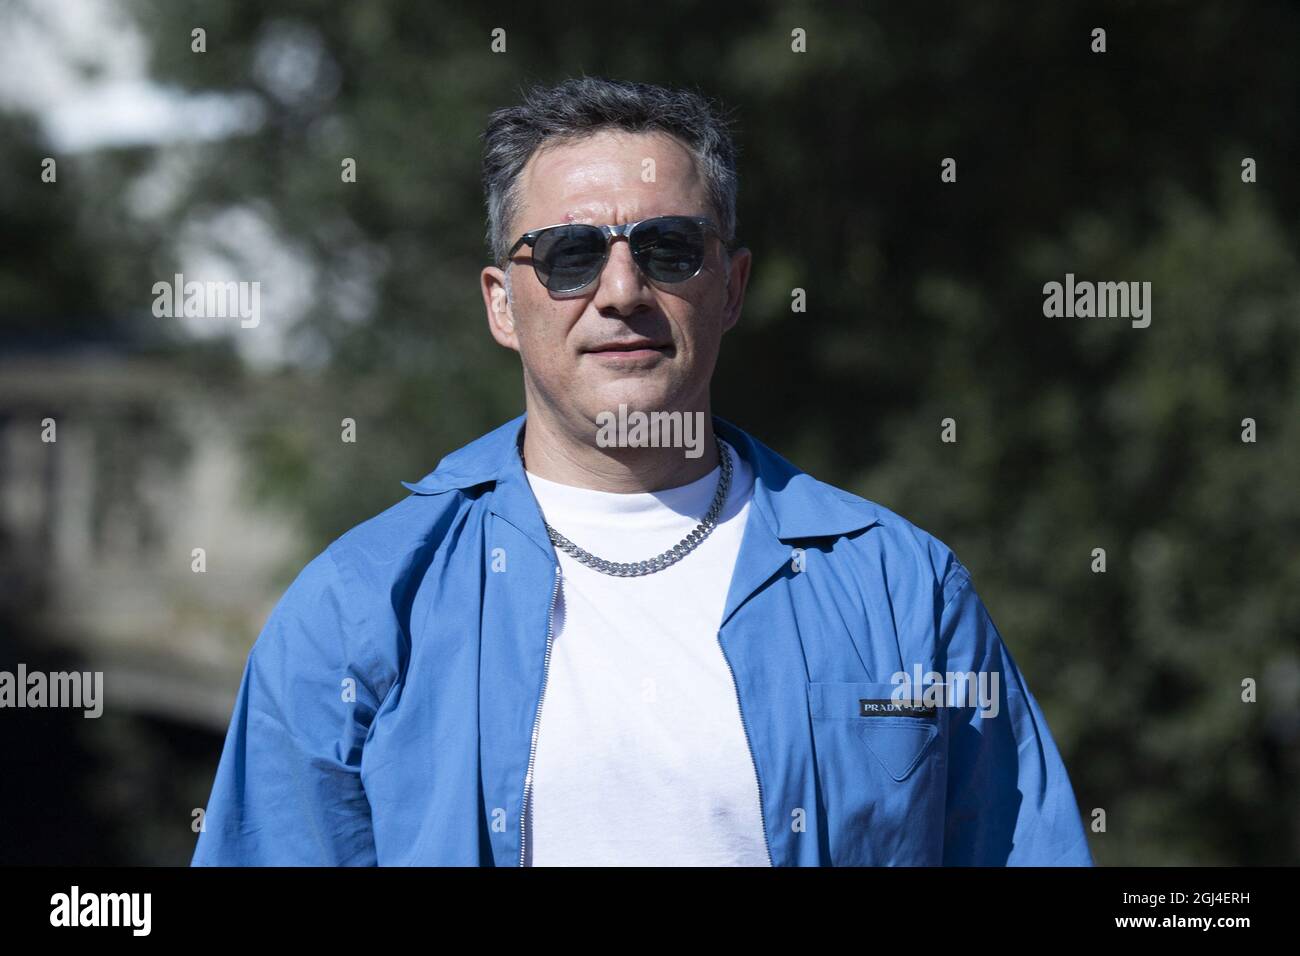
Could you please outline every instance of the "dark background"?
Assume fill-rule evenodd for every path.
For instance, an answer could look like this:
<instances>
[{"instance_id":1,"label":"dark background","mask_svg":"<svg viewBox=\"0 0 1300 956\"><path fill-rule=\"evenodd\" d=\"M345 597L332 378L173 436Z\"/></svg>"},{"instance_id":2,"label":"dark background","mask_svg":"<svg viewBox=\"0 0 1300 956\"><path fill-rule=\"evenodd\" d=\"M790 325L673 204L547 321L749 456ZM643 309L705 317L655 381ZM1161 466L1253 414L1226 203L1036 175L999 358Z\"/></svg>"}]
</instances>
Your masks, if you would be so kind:
<instances>
[{"instance_id":1,"label":"dark background","mask_svg":"<svg viewBox=\"0 0 1300 956\"><path fill-rule=\"evenodd\" d=\"M9 103L0 124L0 669L105 669L109 703L98 721L74 711L0 711L0 862L185 864L193 851L192 812L206 802L241 666L268 609L303 563L340 533L393 503L444 454L524 409L517 357L489 339L477 282L486 251L478 140L490 111L516 102L519 85L587 74L694 87L730 107L740 151L739 239L756 257L743 318L723 343L713 408L816 476L888 506L942 539L961 557L1049 719L1087 823L1104 808L1107 829L1089 835L1099 865L1300 862L1300 417L1297 151L1300 13L1295 4L1066 4L536 3L468 8L393 0L336 3L127 1L116 6L152 83L193 103L227 101L239 128L221 135L61 148L41 111ZM151 315L152 283L186 277L262 281L262 325L210 318L209 329ZM1152 325L1135 330L1126 319L1044 318L1042 285L1070 273L1084 280L1152 282ZM7 15L47 24L86 5L19 3ZM206 547L210 571L191 573L191 547ZM940 182L942 158L958 160L958 182ZM940 442L940 420L957 419L957 443ZM357 159L357 183L339 181L342 158ZM58 183L40 182L45 156L57 158ZM44 417L58 421L58 443L40 442ZM807 30L807 54L790 52L792 29ZM342 418L357 420L357 443L340 442ZM1242 158L1257 160L1258 183L1241 182ZM1093 27L1107 30L1107 52L1091 53ZM190 51L192 28L206 29L207 52ZM490 52L495 27L506 29L507 52ZM792 289L806 290L807 312L791 312ZM1106 549L1107 572L1092 573L1093 548ZM1240 440L1245 417L1256 420L1257 442ZM78 67L91 84L100 68L92 55ZM1242 702L1244 679L1256 681L1258 702Z\"/></svg>"}]
</instances>

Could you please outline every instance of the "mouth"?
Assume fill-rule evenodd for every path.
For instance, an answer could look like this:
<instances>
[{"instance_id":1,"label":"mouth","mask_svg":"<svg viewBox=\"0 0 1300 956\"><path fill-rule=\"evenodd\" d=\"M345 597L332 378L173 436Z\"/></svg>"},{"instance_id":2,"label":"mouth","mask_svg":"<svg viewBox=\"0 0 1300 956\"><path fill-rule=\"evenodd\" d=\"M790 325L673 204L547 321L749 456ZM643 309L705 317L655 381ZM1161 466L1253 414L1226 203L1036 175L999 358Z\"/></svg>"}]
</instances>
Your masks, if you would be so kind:
<instances>
[{"instance_id":1,"label":"mouth","mask_svg":"<svg viewBox=\"0 0 1300 956\"><path fill-rule=\"evenodd\" d=\"M606 343L583 351L587 354L603 359L617 361L632 361L652 359L673 354L673 346L669 343L658 343L648 339Z\"/></svg>"}]
</instances>

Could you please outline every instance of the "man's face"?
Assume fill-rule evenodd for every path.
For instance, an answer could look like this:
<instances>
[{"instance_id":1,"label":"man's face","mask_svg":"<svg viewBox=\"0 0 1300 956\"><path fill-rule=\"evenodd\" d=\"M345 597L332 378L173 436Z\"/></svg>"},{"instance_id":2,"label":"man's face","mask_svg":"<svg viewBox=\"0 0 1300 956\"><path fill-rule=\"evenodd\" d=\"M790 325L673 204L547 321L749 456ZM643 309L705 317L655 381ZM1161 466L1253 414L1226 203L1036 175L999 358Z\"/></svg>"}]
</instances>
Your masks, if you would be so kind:
<instances>
[{"instance_id":1,"label":"man's face","mask_svg":"<svg viewBox=\"0 0 1300 956\"><path fill-rule=\"evenodd\" d=\"M543 408L574 429L593 428L598 414L627 404L629 411L704 409L722 335L738 320L749 270L749 251L736 250L729 264L720 239L710 233L703 268L695 278L673 284L646 277L634 263L626 239L615 239L601 274L579 294L562 297L551 294L534 273L529 246L521 246L509 266L513 306L506 305L500 268L486 268L481 279L493 336L501 344L520 352L530 410ZM686 147L665 133L602 132L574 142L544 147L531 157L520 177L521 209L511 228L511 243L525 232L558 223L621 224L662 215L703 216L717 222L702 180ZM618 351L629 345L644 345L634 351Z\"/></svg>"}]
</instances>

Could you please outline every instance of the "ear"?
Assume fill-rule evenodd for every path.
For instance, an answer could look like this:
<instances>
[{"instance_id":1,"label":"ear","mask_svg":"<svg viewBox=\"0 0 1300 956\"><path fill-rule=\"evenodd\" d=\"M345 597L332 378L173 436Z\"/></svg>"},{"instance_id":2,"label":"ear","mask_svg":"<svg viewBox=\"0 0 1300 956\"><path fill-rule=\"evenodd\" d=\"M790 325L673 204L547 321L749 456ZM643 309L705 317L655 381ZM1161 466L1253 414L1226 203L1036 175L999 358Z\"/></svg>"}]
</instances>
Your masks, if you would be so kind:
<instances>
[{"instance_id":1,"label":"ear","mask_svg":"<svg viewBox=\"0 0 1300 956\"><path fill-rule=\"evenodd\" d=\"M494 267L485 267L481 274L481 290L485 306L490 331L494 339L502 346L517 351L519 350L511 299L507 292L506 276L502 269Z\"/></svg>"},{"instance_id":2,"label":"ear","mask_svg":"<svg viewBox=\"0 0 1300 956\"><path fill-rule=\"evenodd\" d=\"M723 311L723 332L728 331L738 322L741 313L752 261L752 253L745 247L739 247L731 255L727 271L725 290L727 295Z\"/></svg>"}]
</instances>

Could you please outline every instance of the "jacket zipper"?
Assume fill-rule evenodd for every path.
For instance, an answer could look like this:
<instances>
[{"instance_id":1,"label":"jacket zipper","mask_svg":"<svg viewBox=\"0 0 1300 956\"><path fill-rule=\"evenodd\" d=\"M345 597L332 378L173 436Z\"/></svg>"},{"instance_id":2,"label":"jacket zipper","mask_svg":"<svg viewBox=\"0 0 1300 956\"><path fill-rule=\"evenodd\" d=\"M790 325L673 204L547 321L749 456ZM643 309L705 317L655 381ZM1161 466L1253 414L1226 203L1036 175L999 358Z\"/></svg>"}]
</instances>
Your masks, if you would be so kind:
<instances>
[{"instance_id":1,"label":"jacket zipper","mask_svg":"<svg viewBox=\"0 0 1300 956\"><path fill-rule=\"evenodd\" d=\"M523 798L521 802L520 845L519 867L525 866L526 842L527 836L526 827L532 790L534 765L542 707L547 685L553 640L553 627L554 611L561 584L561 566L557 563L555 570L555 581L548 616L546 644L542 685L532 730L529 758L525 778Z\"/></svg>"},{"instance_id":2,"label":"jacket zipper","mask_svg":"<svg viewBox=\"0 0 1300 956\"><path fill-rule=\"evenodd\" d=\"M721 630L717 634L717 640L730 673L735 697L752 763L759 796L759 820L769 867L774 867L768 835L766 827L765 806L763 795L763 789L744 712L734 671L721 638Z\"/></svg>"}]
</instances>

